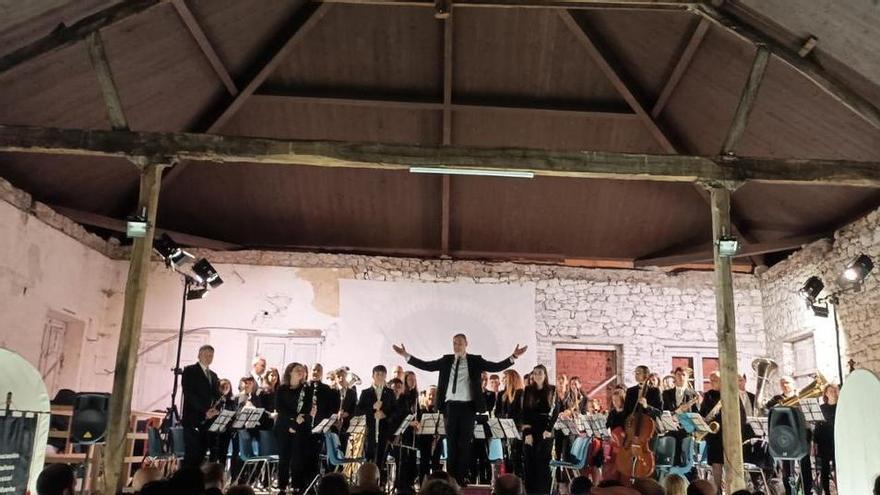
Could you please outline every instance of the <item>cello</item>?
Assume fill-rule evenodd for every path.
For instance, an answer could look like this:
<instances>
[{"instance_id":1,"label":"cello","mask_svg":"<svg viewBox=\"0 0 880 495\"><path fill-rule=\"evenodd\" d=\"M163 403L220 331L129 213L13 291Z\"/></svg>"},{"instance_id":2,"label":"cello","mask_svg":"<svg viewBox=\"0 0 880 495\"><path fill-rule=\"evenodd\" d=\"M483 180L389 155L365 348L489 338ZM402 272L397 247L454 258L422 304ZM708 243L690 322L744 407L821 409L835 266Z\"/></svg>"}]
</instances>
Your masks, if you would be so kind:
<instances>
[{"instance_id":1,"label":"cello","mask_svg":"<svg viewBox=\"0 0 880 495\"><path fill-rule=\"evenodd\" d=\"M654 473L655 463L654 454L650 447L650 443L654 434L655 426L654 420L644 411L640 403L649 387L645 381L640 389L635 409L626 421L625 430L626 435L616 459L616 466L621 474L625 475L631 479L650 477Z\"/></svg>"}]
</instances>

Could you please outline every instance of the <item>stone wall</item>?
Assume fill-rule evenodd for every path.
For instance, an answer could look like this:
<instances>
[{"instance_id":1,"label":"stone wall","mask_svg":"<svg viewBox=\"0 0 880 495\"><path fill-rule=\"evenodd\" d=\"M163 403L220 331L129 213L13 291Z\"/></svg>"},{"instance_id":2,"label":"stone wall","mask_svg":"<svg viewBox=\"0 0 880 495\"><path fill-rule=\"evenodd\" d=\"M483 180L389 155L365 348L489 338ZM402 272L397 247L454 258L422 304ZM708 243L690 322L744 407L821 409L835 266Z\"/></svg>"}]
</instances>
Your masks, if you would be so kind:
<instances>
[{"instance_id":1,"label":"stone wall","mask_svg":"<svg viewBox=\"0 0 880 495\"><path fill-rule=\"evenodd\" d=\"M822 240L807 246L761 275L761 286L764 297L764 313L768 352L772 358L778 361L785 373L791 373L795 365L793 342L813 337L815 345L815 357L817 368L829 379L836 380L838 362L833 313L828 318L817 317L808 309L798 291L810 276L819 276L826 285L822 297L839 289L838 279L848 261L862 253L872 257L875 262L880 261L880 209L836 232L832 240ZM843 371L847 373L847 360L854 359L856 367L870 369L880 374L880 320L877 316L880 311L880 293L876 269L869 276L860 292L847 292L840 295L838 309Z\"/></svg>"}]
</instances>

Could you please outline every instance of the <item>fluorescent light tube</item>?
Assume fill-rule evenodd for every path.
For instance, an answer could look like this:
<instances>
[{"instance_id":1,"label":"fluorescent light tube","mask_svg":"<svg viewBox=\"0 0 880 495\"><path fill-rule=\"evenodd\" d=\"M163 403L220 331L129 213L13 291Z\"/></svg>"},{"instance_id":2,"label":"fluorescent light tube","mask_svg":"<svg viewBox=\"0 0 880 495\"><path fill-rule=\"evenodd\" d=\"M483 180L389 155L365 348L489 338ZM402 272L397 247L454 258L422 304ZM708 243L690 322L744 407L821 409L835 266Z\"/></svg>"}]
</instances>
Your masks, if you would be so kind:
<instances>
[{"instance_id":1,"label":"fluorescent light tube","mask_svg":"<svg viewBox=\"0 0 880 495\"><path fill-rule=\"evenodd\" d=\"M432 167L410 167L409 171L412 173L435 174L461 175L478 176L502 177L519 178L525 178L529 179L534 178L534 173L529 171L513 171L485 169L444 168Z\"/></svg>"}]
</instances>

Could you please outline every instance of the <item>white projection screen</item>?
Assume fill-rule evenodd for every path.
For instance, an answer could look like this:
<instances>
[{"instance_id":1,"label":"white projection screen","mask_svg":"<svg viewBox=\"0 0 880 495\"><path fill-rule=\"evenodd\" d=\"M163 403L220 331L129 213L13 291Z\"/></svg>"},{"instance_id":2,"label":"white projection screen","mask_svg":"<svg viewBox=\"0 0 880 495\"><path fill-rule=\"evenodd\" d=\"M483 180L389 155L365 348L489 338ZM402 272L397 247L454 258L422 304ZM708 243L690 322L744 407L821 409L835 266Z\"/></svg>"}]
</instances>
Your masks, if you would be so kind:
<instances>
[{"instance_id":1,"label":"white projection screen","mask_svg":"<svg viewBox=\"0 0 880 495\"><path fill-rule=\"evenodd\" d=\"M328 330L324 351L325 370L344 365L349 366L368 384L372 366L383 364L390 369L399 364L411 369L391 348L392 343L404 343L410 353L422 359L433 359L452 352L451 337L460 332L468 335L468 351L494 361L508 357L517 343L530 346L528 352L517 361L515 368L522 373L530 370L536 364L534 319L535 287L533 283L507 285L466 283L431 283L340 280L340 320L337 328ZM437 373L418 372L419 389L424 389L437 382Z\"/></svg>"}]
</instances>

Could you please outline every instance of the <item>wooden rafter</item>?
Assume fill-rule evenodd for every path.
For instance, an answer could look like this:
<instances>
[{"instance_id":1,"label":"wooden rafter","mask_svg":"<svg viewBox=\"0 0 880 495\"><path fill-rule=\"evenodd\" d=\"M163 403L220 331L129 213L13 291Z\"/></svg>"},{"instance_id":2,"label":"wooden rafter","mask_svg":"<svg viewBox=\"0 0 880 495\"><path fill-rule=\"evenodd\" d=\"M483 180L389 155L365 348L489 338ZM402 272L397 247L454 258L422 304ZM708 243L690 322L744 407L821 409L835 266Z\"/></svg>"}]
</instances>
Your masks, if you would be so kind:
<instances>
[{"instance_id":1,"label":"wooden rafter","mask_svg":"<svg viewBox=\"0 0 880 495\"><path fill-rule=\"evenodd\" d=\"M92 33L96 32L103 28L143 12L161 3L159 0L130 0L119 3L83 18L70 26L66 26L56 30L51 33L0 58L0 75L15 67L46 54L74 44L83 40Z\"/></svg>"},{"instance_id":2,"label":"wooden rafter","mask_svg":"<svg viewBox=\"0 0 880 495\"><path fill-rule=\"evenodd\" d=\"M124 114L123 107L104 48L102 37L99 31L95 31L87 36L86 44L91 62L96 74L102 93L111 126L114 130L126 130L129 128L127 120Z\"/></svg>"},{"instance_id":3,"label":"wooden rafter","mask_svg":"<svg viewBox=\"0 0 880 495\"><path fill-rule=\"evenodd\" d=\"M743 90L720 153L725 155L734 153L735 149L744 133L758 93L770 57L769 50L763 46L758 46L749 75Z\"/></svg>"},{"instance_id":4,"label":"wooden rafter","mask_svg":"<svg viewBox=\"0 0 880 495\"><path fill-rule=\"evenodd\" d=\"M700 2L692 0L447 0L451 7L470 8L531 8L554 9L616 9L639 10L682 10L691 8ZM435 1L397 0L315 0L325 3L360 5L367 5L435 8Z\"/></svg>"},{"instance_id":5,"label":"wooden rafter","mask_svg":"<svg viewBox=\"0 0 880 495\"><path fill-rule=\"evenodd\" d=\"M230 95L234 97L238 94L238 90L231 76L211 43L184 0L171 0L171 3L177 12L180 18L193 38Z\"/></svg>"},{"instance_id":6,"label":"wooden rafter","mask_svg":"<svg viewBox=\"0 0 880 495\"><path fill-rule=\"evenodd\" d=\"M454 20L453 10L450 6L443 20L443 78L442 85L443 91L442 114L442 144L449 147L452 143L452 119L453 49ZM450 248L451 184L452 180L449 175L443 175L441 189L441 255L448 256Z\"/></svg>"},{"instance_id":7,"label":"wooden rafter","mask_svg":"<svg viewBox=\"0 0 880 495\"><path fill-rule=\"evenodd\" d=\"M698 263L710 263L713 259L713 247L711 243L706 243L678 253L661 256L651 256L638 259L634 261L634 267L647 267L652 266L659 267ZM770 241L751 244L742 248L733 258L742 258L796 249L827 236L829 234L814 234L793 237Z\"/></svg>"},{"instance_id":8,"label":"wooden rafter","mask_svg":"<svg viewBox=\"0 0 880 495\"><path fill-rule=\"evenodd\" d=\"M653 119L657 119L663 111L665 107L685 72L689 66L711 25L708 20L701 18L687 42L670 76L667 80L651 110L650 114Z\"/></svg>"},{"instance_id":9,"label":"wooden rafter","mask_svg":"<svg viewBox=\"0 0 880 495\"><path fill-rule=\"evenodd\" d=\"M0 152L18 152L69 155L122 157L136 161L161 158L219 163L228 162L259 163L397 170L408 170L412 166L528 171L540 176L574 177L600 179L641 180L694 183L741 182L753 181L760 182L842 185L880 187L880 163L843 160L761 158L736 157L705 157L681 155L658 155L588 151L552 151L536 149L441 147L390 144L288 140L199 134L67 129L0 125Z\"/></svg>"}]
</instances>

